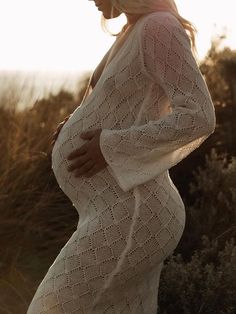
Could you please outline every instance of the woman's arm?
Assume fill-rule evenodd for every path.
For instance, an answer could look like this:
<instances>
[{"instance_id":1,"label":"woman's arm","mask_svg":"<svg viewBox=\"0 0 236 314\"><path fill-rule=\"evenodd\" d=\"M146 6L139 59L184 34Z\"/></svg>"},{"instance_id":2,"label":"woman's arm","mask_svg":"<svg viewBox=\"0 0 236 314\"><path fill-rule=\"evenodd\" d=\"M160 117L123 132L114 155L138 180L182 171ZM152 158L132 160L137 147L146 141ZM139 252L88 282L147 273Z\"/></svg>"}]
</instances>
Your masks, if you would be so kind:
<instances>
[{"instance_id":1,"label":"woman's arm","mask_svg":"<svg viewBox=\"0 0 236 314\"><path fill-rule=\"evenodd\" d=\"M148 16L142 27L140 38L140 48L144 73L154 81L160 84L169 100L173 112L162 118L140 126L136 126L123 130L102 130L100 137L100 145L102 153L108 164L111 171L121 188L126 191L159 175L179 162L199 146L215 130L215 110L206 83L192 54L189 38L182 26L174 16L166 12L157 12Z\"/></svg>"}]
</instances>

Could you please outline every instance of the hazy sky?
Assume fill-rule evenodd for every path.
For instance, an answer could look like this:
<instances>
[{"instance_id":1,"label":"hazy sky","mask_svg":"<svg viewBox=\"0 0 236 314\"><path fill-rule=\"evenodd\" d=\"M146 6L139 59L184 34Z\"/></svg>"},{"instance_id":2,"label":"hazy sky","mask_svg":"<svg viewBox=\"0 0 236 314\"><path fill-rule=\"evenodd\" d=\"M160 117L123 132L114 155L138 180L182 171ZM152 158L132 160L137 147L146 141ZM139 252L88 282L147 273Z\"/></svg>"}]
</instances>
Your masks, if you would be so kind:
<instances>
[{"instance_id":1,"label":"hazy sky","mask_svg":"<svg viewBox=\"0 0 236 314\"><path fill-rule=\"evenodd\" d=\"M0 70L29 70L52 71L77 71L92 70L97 64L113 42L114 38L103 32L100 26L100 20L101 12L97 10L92 1L84 0L0 0ZM222 1L216 0L176 0L180 13L195 24L199 31L197 42L200 57L203 58L207 50L209 49L212 36L216 34L221 34L223 29L227 29L228 38L224 43L234 49L236 49L236 41L235 0L226 0ZM120 17L111 26L115 29L124 22L124 17Z\"/></svg>"}]
</instances>

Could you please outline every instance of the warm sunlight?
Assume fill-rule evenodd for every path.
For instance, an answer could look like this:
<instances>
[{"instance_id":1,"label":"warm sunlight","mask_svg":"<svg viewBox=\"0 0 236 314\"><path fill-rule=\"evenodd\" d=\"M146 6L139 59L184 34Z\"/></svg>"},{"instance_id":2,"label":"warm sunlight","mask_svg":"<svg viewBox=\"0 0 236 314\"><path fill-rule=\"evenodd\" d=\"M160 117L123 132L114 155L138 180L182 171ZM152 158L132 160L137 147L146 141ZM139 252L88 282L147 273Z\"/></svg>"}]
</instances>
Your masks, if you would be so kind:
<instances>
[{"instance_id":1,"label":"warm sunlight","mask_svg":"<svg viewBox=\"0 0 236 314\"><path fill-rule=\"evenodd\" d=\"M57 71L78 71L91 70L99 61L108 49L115 39L103 32L100 26L100 17L101 13L97 10L92 1L84 0L72 0L68 1L64 0L20 0L0 0L0 40L1 44L0 55L0 70L24 70ZM193 21L199 31L197 41L200 58L203 58L210 46L211 37L217 34L221 34L225 28L228 38L224 44L236 48L236 30L234 16L234 0L225 0L223 8L221 1L208 0L204 1L184 0L176 0L180 12L185 17ZM116 22L122 24L124 16ZM116 27L114 21L112 26Z\"/></svg>"},{"instance_id":2,"label":"warm sunlight","mask_svg":"<svg viewBox=\"0 0 236 314\"><path fill-rule=\"evenodd\" d=\"M112 314L192 314L235 314L236 238L236 37L235 0L175 0L181 16L192 23L197 28L196 46L198 53L196 60L192 57L187 35L172 16L164 13L141 19L118 39L102 29L102 14L95 5L95 1L106 17L110 17L111 2L118 1L140 5L173 0L0 0L0 256L0 314ZM126 23L126 16L122 15L107 24L111 32L118 33Z\"/></svg>"}]
</instances>

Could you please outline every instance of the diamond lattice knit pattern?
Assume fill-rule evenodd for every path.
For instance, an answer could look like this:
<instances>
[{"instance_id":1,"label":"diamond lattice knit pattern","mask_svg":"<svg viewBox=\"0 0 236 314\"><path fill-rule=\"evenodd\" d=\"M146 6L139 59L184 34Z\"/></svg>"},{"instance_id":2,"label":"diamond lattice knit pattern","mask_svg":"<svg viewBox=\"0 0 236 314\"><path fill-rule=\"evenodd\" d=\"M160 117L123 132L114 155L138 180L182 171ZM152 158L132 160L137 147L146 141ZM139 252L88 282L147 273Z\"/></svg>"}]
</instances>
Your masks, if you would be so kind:
<instances>
[{"instance_id":1,"label":"diamond lattice knit pattern","mask_svg":"<svg viewBox=\"0 0 236 314\"><path fill-rule=\"evenodd\" d=\"M215 110L206 83L192 54L190 40L182 26L172 14L167 12L154 12L141 17L136 23L123 45L105 69L92 91L76 109L61 130L52 152L52 167L59 186L72 202L79 214L79 221L76 229L68 241L61 250L42 280L28 308L27 314L122 314L156 314L158 303L158 290L161 271L165 259L173 253L184 231L185 225L185 206L177 189L170 178L168 170L196 149L215 130ZM68 172L67 168L70 163L67 159L68 154L87 142L80 137L81 132L102 128L100 139L100 147L108 166L90 178L74 176L73 172Z\"/></svg>"}]
</instances>

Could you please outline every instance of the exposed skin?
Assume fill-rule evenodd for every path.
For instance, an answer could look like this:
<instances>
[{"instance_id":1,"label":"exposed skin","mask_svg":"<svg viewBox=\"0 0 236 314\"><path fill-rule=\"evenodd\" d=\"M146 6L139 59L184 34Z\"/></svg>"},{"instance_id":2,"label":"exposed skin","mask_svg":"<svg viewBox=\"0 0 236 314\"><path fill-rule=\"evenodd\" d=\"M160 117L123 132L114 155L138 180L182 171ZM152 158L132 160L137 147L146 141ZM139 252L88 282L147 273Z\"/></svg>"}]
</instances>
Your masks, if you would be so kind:
<instances>
[{"instance_id":1,"label":"exposed skin","mask_svg":"<svg viewBox=\"0 0 236 314\"><path fill-rule=\"evenodd\" d=\"M90 131L81 133L81 139L89 140L79 148L75 150L70 154L66 157L69 161L73 161L68 168L68 171L73 171L76 178L82 176L91 177L106 167L107 163L103 156L101 151L99 142L102 129L97 129ZM97 7L99 11L101 11L103 15L106 19L110 19L118 16L122 13L114 9L113 12L113 17L111 16L112 6L110 0L88 0L90 1L94 1L94 3ZM59 124L56 130L53 134L51 144L53 145L55 142L62 127L68 119L66 116L66 119ZM135 23L139 17L136 15L126 14L127 21L128 25Z\"/></svg>"},{"instance_id":2,"label":"exposed skin","mask_svg":"<svg viewBox=\"0 0 236 314\"><path fill-rule=\"evenodd\" d=\"M112 4L110 0L88 0L90 1L94 1L94 2L100 12L101 10L103 15L106 19L110 19L112 18L111 15ZM134 14L129 14L125 13L127 20L128 24L131 24L135 22L139 16ZM121 13L114 8L113 15L114 18L120 15Z\"/></svg>"},{"instance_id":3,"label":"exposed skin","mask_svg":"<svg viewBox=\"0 0 236 314\"><path fill-rule=\"evenodd\" d=\"M112 5L110 0L88 0L90 1L94 1L95 6L99 9L98 10L102 12L103 16L107 19L111 19L111 15ZM115 9L114 9L113 13L114 17L113 15L114 18L120 15L121 13Z\"/></svg>"},{"instance_id":4,"label":"exposed skin","mask_svg":"<svg viewBox=\"0 0 236 314\"><path fill-rule=\"evenodd\" d=\"M68 160L74 160L74 162L69 166L68 171L75 171L75 176L77 177L81 176L90 177L94 175L103 169L107 166L106 160L104 158L99 145L100 135L102 129L93 130L81 133L81 138L86 140L87 139L88 141L78 149L74 151L68 156Z\"/></svg>"}]
</instances>

